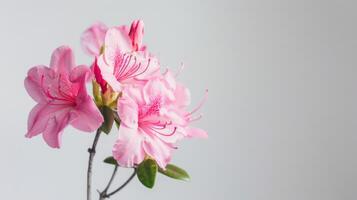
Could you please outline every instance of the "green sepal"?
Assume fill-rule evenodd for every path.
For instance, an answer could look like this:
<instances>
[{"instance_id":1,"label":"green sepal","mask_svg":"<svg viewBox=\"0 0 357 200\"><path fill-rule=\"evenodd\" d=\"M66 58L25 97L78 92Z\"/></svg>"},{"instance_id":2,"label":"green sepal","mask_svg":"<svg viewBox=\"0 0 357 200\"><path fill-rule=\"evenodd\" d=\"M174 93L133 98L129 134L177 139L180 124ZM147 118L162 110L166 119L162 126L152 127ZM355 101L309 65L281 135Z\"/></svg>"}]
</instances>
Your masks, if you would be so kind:
<instances>
[{"instance_id":1,"label":"green sepal","mask_svg":"<svg viewBox=\"0 0 357 200\"><path fill-rule=\"evenodd\" d=\"M106 106L102 106L101 105L100 110L103 116L104 120L104 121L101 126L101 129L104 133L109 134L112 128L114 122L114 118L113 111L110 107Z\"/></svg>"},{"instance_id":2,"label":"green sepal","mask_svg":"<svg viewBox=\"0 0 357 200\"><path fill-rule=\"evenodd\" d=\"M97 106L103 105L102 104L102 98L99 84L95 81L92 81L92 86L94 99Z\"/></svg>"}]
</instances>

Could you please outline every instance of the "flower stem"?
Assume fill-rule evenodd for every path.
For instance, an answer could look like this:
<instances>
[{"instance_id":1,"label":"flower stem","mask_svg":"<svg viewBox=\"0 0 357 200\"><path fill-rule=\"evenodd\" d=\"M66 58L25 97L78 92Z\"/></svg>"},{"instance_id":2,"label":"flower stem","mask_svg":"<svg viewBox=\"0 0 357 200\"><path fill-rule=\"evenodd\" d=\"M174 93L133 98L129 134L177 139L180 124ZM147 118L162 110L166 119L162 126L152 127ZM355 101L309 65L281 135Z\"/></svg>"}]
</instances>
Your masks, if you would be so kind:
<instances>
[{"instance_id":1,"label":"flower stem","mask_svg":"<svg viewBox=\"0 0 357 200\"><path fill-rule=\"evenodd\" d=\"M91 192L92 174L92 169L93 159L95 155L96 151L96 147L100 136L101 132L100 128L98 128L92 145L91 148L88 149L89 155L88 165L87 174L87 200L91 200Z\"/></svg>"},{"instance_id":2,"label":"flower stem","mask_svg":"<svg viewBox=\"0 0 357 200\"><path fill-rule=\"evenodd\" d=\"M100 198L100 200L105 199L107 194L107 192L113 181L115 177L118 167L118 165L115 165L112 175L107 185L103 191L101 192L99 192Z\"/></svg>"},{"instance_id":3,"label":"flower stem","mask_svg":"<svg viewBox=\"0 0 357 200\"><path fill-rule=\"evenodd\" d=\"M136 169L134 167L134 172L132 174L120 187L113 191L107 194L107 189L110 187L107 187L104 191L100 193L100 197L99 200L103 200L110 197L118 192L122 189L128 184L129 184L131 180L135 177L136 173ZM111 184L113 178L114 178L116 170L114 170L112 177L109 183Z\"/></svg>"}]
</instances>

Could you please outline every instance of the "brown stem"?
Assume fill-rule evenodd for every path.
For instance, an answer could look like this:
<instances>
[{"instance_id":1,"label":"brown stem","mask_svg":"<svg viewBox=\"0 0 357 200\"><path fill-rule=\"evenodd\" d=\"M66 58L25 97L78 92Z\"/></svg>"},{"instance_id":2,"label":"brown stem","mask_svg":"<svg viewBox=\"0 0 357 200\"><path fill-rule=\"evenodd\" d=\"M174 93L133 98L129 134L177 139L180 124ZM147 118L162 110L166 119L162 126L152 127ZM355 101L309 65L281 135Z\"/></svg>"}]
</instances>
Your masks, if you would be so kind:
<instances>
[{"instance_id":1,"label":"brown stem","mask_svg":"<svg viewBox=\"0 0 357 200\"><path fill-rule=\"evenodd\" d=\"M100 198L98 199L102 200L106 198L107 192L113 181L115 177L118 167L118 165L115 165L112 175L107 185L103 191L101 192L99 192L99 193Z\"/></svg>"},{"instance_id":2,"label":"brown stem","mask_svg":"<svg viewBox=\"0 0 357 200\"><path fill-rule=\"evenodd\" d=\"M88 149L89 155L88 165L87 174L87 200L91 200L91 191L92 175L92 171L93 159L95 155L96 151L96 147L100 136L101 132L100 128L98 128L92 145L91 148Z\"/></svg>"},{"instance_id":3,"label":"brown stem","mask_svg":"<svg viewBox=\"0 0 357 200\"><path fill-rule=\"evenodd\" d=\"M135 177L136 173L136 169L134 167L134 171L130 177L118 188L112 192L108 193L109 194L105 193L108 191L104 191L100 193L100 197L99 200L103 200L110 197L118 192L123 189L126 185L130 183L131 180Z\"/></svg>"}]
</instances>

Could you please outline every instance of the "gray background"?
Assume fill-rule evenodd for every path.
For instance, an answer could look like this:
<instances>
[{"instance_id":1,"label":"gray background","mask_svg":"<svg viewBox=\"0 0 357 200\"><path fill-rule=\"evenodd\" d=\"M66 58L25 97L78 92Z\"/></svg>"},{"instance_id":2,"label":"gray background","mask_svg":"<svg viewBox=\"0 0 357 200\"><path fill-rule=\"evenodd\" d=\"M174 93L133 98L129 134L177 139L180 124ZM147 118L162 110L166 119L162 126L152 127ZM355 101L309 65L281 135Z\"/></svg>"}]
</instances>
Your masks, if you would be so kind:
<instances>
[{"instance_id":1,"label":"gray background","mask_svg":"<svg viewBox=\"0 0 357 200\"><path fill-rule=\"evenodd\" d=\"M197 125L206 129L210 136L208 140L195 140L182 142L172 161L188 170L193 178L187 183L174 181L162 176L158 177L154 190L145 189L136 180L113 199L178 199L279 200L348 200L357 199L357 182L356 135L357 125L356 56L357 46L356 1L303 0L287 1L272 0L170 1L89 1L72 0L50 1L8 1L0 0L0 38L1 94L0 183L1 199L29 199L60 200L85 199L85 172L87 161L87 149L94 135L67 128L63 136L62 150L53 150L46 146L41 137L30 140L24 138L27 116L34 103L26 93L23 86L23 80L28 69L35 64L48 64L52 50L63 43L73 47L78 63L90 63L90 59L80 50L79 39L81 32L92 23L99 20L109 25L128 24L134 19L142 18L146 25L145 42L164 64L175 70L183 60L187 67L179 78L193 90L193 104L198 103L205 89L209 88L209 99L202 110L204 117ZM102 138L95 166L95 188L103 188L112 168L99 162L109 154L116 135L114 131L111 136ZM129 175L130 170L120 169L118 184Z\"/></svg>"}]
</instances>

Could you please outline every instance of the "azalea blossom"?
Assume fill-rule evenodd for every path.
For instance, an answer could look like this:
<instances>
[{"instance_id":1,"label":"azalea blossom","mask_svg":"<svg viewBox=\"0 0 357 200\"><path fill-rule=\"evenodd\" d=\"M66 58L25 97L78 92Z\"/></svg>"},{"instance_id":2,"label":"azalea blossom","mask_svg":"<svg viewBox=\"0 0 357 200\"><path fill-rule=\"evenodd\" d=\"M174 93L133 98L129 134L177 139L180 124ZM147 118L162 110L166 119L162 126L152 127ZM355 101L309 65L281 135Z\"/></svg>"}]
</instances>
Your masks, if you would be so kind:
<instances>
[{"instance_id":1,"label":"azalea blossom","mask_svg":"<svg viewBox=\"0 0 357 200\"><path fill-rule=\"evenodd\" d=\"M54 50L49 66L39 65L32 67L28 72L24 82L25 87L28 93L36 103L29 114L26 137L30 138L41 135L46 143L53 148L60 148L63 130L69 125L84 132L91 132L96 131L92 144L88 149L87 185L86 198L92 200L92 175L94 159L102 133L109 134L116 127L118 131L112 150L112 157L106 158L103 162L114 165L114 171L104 191L98 191L100 199L108 199L124 187L136 176L143 185L149 188L154 186L157 171L164 175L175 179L184 180L190 179L188 173L174 164L170 163L173 153L177 148L179 141L190 138L207 138L207 131L192 126L195 121L201 119L202 115L198 113L207 98L207 90L202 101L193 109L189 109L191 102L190 91L181 83L176 80L179 73L183 67L175 74L167 69L163 74L160 70L160 63L143 42L144 30L144 23L140 20L134 20L130 26L123 26L109 27L102 23L98 22L86 29L81 36L80 42L84 52L93 58L90 67L75 64L73 52L68 46L62 46ZM110 186L115 177L118 166L132 168L133 173L120 187L111 191ZM93 98L87 93L85 84L92 80Z\"/></svg>"},{"instance_id":2,"label":"azalea blossom","mask_svg":"<svg viewBox=\"0 0 357 200\"><path fill-rule=\"evenodd\" d=\"M101 71L101 74L104 80L112 87L114 91L120 92L124 85L134 84L143 80L147 80L151 76L159 71L160 66L156 58L145 51L135 51L139 43L134 42L134 46L132 46L131 40L129 36L124 31L114 28L109 30L106 35L104 48L104 52L98 59L98 65Z\"/></svg>"},{"instance_id":3,"label":"azalea blossom","mask_svg":"<svg viewBox=\"0 0 357 200\"><path fill-rule=\"evenodd\" d=\"M134 20L129 28L126 26L113 27L109 29L102 23L96 23L90 27L82 34L81 41L83 48L86 53L95 57L95 60L92 65L92 71L94 72L97 83L100 85L103 93L107 90L107 82L116 91L121 91L123 83L132 83L154 72L158 71L159 66L156 59L146 51L146 46L142 44L142 40L144 33L144 23L140 20ZM101 57L100 54L104 54Z\"/></svg>"},{"instance_id":4,"label":"azalea blossom","mask_svg":"<svg viewBox=\"0 0 357 200\"><path fill-rule=\"evenodd\" d=\"M124 85L134 84L139 79L143 79L146 77L151 75L159 70L159 65L154 57L148 57L145 52L138 51L134 51L131 41L130 37L124 32L115 28L111 28L113 29L109 29L106 35L104 48L104 52L98 59L98 65L100 69L103 79L112 87L114 91L120 92Z\"/></svg>"},{"instance_id":5,"label":"azalea blossom","mask_svg":"<svg viewBox=\"0 0 357 200\"><path fill-rule=\"evenodd\" d=\"M37 135L41 134L48 145L54 148L59 148L61 144L61 136L65 127L69 124L78 129L87 132L95 131L103 122L103 117L90 96L86 92L86 83L90 78L91 73L89 68L85 66L79 66L75 67L74 56L72 51L68 46L63 46L56 49L53 53L51 58L50 67L39 65L30 69L25 80L25 87L30 96L38 103L30 112L28 120L28 130L26 137L30 138Z\"/></svg>"},{"instance_id":6,"label":"azalea blossom","mask_svg":"<svg viewBox=\"0 0 357 200\"><path fill-rule=\"evenodd\" d=\"M164 75L155 77L148 81L143 85L126 86L122 92L122 96L118 101L118 114L121 120L121 125L119 129L119 135L113 150L113 155L120 166L131 167L141 163L147 156L155 159L159 166L164 169L171 159L172 152L176 147L176 143L180 140L186 137L190 138L195 137L203 138L207 137L207 133L200 129L190 127L191 122L197 120L193 115L201 106L203 102L192 112L187 112L187 107L190 103L190 93L182 84L177 83L171 72L167 71Z\"/></svg>"}]
</instances>

